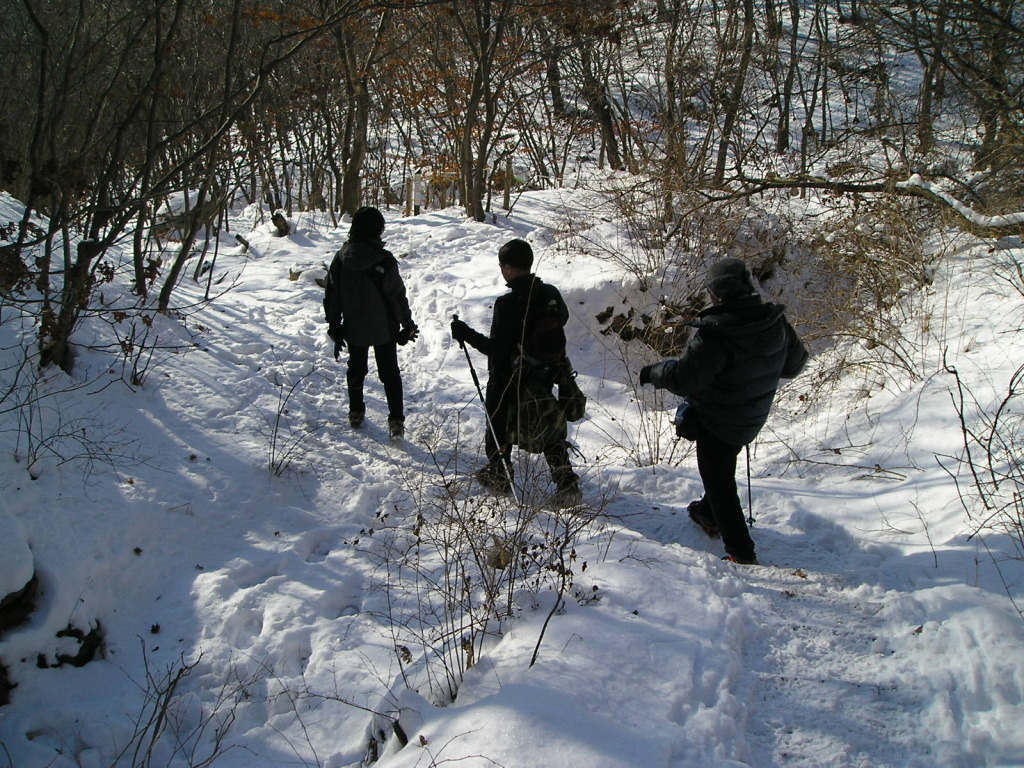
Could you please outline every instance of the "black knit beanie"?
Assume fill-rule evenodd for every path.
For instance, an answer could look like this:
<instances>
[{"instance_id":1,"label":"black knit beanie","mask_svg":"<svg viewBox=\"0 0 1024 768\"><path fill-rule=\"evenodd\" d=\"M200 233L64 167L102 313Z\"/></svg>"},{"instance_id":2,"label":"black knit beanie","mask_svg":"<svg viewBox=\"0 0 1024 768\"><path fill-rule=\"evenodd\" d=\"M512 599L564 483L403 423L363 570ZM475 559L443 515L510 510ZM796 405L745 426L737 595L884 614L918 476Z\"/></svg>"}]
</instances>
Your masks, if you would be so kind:
<instances>
[{"instance_id":1,"label":"black knit beanie","mask_svg":"<svg viewBox=\"0 0 1024 768\"><path fill-rule=\"evenodd\" d=\"M730 300L748 296L757 292L751 272L745 263L741 260L733 258L725 258L715 263L708 269L706 277L706 286L709 292L720 300Z\"/></svg>"}]
</instances>

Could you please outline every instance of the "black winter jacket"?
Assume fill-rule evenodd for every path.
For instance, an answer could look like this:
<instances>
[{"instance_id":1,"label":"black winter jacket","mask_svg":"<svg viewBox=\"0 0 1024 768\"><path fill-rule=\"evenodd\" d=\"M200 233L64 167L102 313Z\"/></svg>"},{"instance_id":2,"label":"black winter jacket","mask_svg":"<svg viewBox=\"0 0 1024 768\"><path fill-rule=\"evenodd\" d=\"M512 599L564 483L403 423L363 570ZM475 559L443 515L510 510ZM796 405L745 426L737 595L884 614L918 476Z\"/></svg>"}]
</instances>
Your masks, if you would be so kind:
<instances>
[{"instance_id":1,"label":"black winter jacket","mask_svg":"<svg viewBox=\"0 0 1024 768\"><path fill-rule=\"evenodd\" d=\"M503 295L495 301L489 336L472 330L466 341L488 357L488 387L497 386L502 388L512 379L523 340L525 322L528 309L542 304L549 304L563 327L568 322L569 313L561 294L555 286L545 283L533 273L515 278L508 283L509 293Z\"/></svg>"},{"instance_id":2,"label":"black winter jacket","mask_svg":"<svg viewBox=\"0 0 1024 768\"><path fill-rule=\"evenodd\" d=\"M784 306L763 302L759 296L753 295L713 306L703 311L691 325L696 329L680 359L665 361L652 367L651 376L654 385L684 397L694 409L702 429L706 429L728 444L742 446L752 441L766 422L780 378L792 378L799 374L808 359L808 353L784 315Z\"/></svg>"},{"instance_id":3,"label":"black winter jacket","mask_svg":"<svg viewBox=\"0 0 1024 768\"><path fill-rule=\"evenodd\" d=\"M391 252L385 249L382 242L359 242L347 241L336 254L330 267L329 285L334 287L336 299L336 310L326 309L328 323L343 324L345 341L352 345L369 347L395 342L401 327L413 323L405 287L399 272L397 261Z\"/></svg>"}]
</instances>

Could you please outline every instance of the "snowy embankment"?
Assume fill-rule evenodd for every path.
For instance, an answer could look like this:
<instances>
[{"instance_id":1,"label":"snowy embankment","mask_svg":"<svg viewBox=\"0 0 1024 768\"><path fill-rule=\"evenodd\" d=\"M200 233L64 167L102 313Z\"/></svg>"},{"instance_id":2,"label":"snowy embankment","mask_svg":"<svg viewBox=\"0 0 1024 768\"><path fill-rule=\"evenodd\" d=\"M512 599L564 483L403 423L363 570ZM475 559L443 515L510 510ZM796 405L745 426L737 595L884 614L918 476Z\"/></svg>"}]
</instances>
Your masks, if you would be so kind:
<instances>
[{"instance_id":1,"label":"snowy embankment","mask_svg":"<svg viewBox=\"0 0 1024 768\"><path fill-rule=\"evenodd\" d=\"M196 345L188 354L167 354L138 391L129 390L107 354L83 353L74 398L60 398L64 423L96 429L127 458L82 477L73 464L44 463L36 482L14 460L10 415L3 432L6 461L0 471L5 588L24 579L26 543L42 588L32 622L0 634L0 655L16 688L0 714L0 767L107 768L148 721L141 689L159 687L168 671L195 664L176 692L176 728L182 735L231 714L221 766L359 766L366 754L373 709L399 713L408 746L392 738L381 749L380 767L442 765L553 767L856 766L1023 765L1024 623L1006 594L1021 597L1019 561L992 562L1011 545L995 536L971 540L956 489L934 455L956 453L960 431L941 369L942 351L994 397L1015 368L1024 298L991 276L994 260L1024 253L962 249L943 260L925 297L930 325L923 380L801 411L799 379L781 398L771 426L752 454L755 538L764 568L739 568L720 561L721 547L688 524L684 508L701 490L688 445L671 446L667 422L674 403L630 385L647 355L602 335L594 316L633 292L619 267L559 248L555 229L570 215L584 220L593 203L567 192L523 195L513 219L485 226L446 210L404 220L389 212L385 239L400 259L421 337L399 353L407 392L408 434L404 446L387 442L383 397L370 366L367 427L354 434L345 422L344 366L333 361L323 328L316 275L346 233L302 216L288 239L257 225L249 253L222 254L218 267L236 287L181 322L156 315L161 342ZM421 493L437 486L439 458L466 473L478 464L484 426L465 357L446 332L453 312L483 331L500 284L496 248L516 235L536 244L539 274L562 288L571 310L570 353L591 402L590 417L574 430L587 502L600 512L577 547L576 594L544 627L556 597L548 591L516 593L516 614L492 636L449 707L403 690L402 674L422 674L418 661L403 667L387 622L394 614L372 528L401 525ZM67 625L87 630L100 624L104 639L103 657L79 668L56 664ZM652 423L666 462L638 467ZM200 760L172 754L169 740L155 750L156 765L183 766ZM199 757L209 751L212 728L184 745ZM272 445L288 450L289 468L273 473ZM203 292L186 281L179 299L189 304ZM4 316L5 348L18 328ZM539 457L520 457L523 478ZM54 393L67 385L55 374L48 383Z\"/></svg>"}]
</instances>

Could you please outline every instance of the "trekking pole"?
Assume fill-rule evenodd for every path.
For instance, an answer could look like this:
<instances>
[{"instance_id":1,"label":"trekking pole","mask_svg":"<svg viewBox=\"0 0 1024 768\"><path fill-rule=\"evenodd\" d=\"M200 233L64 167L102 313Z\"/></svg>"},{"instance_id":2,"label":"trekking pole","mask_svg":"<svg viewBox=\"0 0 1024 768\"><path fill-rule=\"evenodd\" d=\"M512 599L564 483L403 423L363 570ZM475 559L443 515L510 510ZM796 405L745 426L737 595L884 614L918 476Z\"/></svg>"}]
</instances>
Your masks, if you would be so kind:
<instances>
[{"instance_id":1,"label":"trekking pole","mask_svg":"<svg viewBox=\"0 0 1024 768\"><path fill-rule=\"evenodd\" d=\"M750 466L750 453L749 442L746 446L746 467L748 491L748 517L747 519L748 525L753 525L755 521L752 511L751 471Z\"/></svg>"},{"instance_id":2,"label":"trekking pole","mask_svg":"<svg viewBox=\"0 0 1024 768\"><path fill-rule=\"evenodd\" d=\"M485 419L492 438L500 453L501 446L490 416L486 406L486 402L479 379L467 348L464 341L460 340L457 342L464 352L471 375L473 381L484 409ZM512 476L507 463L502 456L500 460L508 481L510 490L514 500L518 505L519 501L513 482ZM453 320L459 319L457 314L453 314Z\"/></svg>"}]
</instances>

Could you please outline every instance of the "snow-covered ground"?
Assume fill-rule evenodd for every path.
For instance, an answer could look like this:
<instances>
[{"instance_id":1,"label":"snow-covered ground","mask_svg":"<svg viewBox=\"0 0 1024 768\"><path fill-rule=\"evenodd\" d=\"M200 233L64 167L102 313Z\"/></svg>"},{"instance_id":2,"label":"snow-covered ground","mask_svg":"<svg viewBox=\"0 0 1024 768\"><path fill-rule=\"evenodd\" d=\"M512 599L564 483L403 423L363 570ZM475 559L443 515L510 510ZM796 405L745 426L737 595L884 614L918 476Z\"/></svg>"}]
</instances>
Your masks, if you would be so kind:
<instances>
[{"instance_id":1,"label":"snow-covered ground","mask_svg":"<svg viewBox=\"0 0 1024 768\"><path fill-rule=\"evenodd\" d=\"M556 230L568 217L586 218L594 200L578 192L524 194L511 218L480 225L449 209L404 219L389 211L385 240L400 260L421 336L400 352L408 414L405 444L388 442L383 395L371 361L366 428L356 433L347 426L343 363L332 360L315 280L347 232L300 215L289 238L274 237L269 222L248 233L250 251L220 253L214 276L225 295L180 317L154 316L151 339L191 351L158 350L142 387L128 388L112 352L82 351L73 380L51 371L39 406L20 410L45 424L38 434L63 433L65 455L80 435L112 461L60 463L44 456L32 469L14 459L16 410L0 421L0 593L19 588L35 568L41 586L37 610L28 623L0 634L0 656L15 687L0 714L0 768L200 765L212 753L224 768L296 765L338 768L361 765L379 712L399 717L409 745L392 738L380 746L382 768L441 765L552 768L783 766L1024 766L1024 621L1019 613L1024 571L1008 539L974 536L947 469L962 440L943 353L981 400L1000 398L1021 360L1023 296L994 275L1003 260L1024 259L1019 243L947 249L930 286L908 298L919 310L908 322L908 335L919 340L919 379L806 407L800 401L821 360L783 392L769 427L752 451L754 534L762 567L736 567L686 519L685 505L701 493L691 448L670 438L672 399L634 389L636 372L653 354L604 334L595 316L635 292L620 267L562 246ZM514 615L493 629L449 707L426 687L420 650L396 651L394 621L417 621L383 584L404 578L380 559L385 541L398 542L421 502L443 487L441 472L463 475L479 464L485 424L464 354L447 333L453 312L483 331L502 286L495 254L511 236L534 242L539 275L561 287L571 310L570 353L590 402L589 417L572 429L591 519L577 544L573 592L557 612L550 579L514 594ZM69 627L87 633L98 626L104 642L97 659L80 667L57 663L82 643L55 633ZM12 356L20 325L4 310L1 345ZM193 305L205 289L185 278L176 300ZM109 328L85 326L76 341L109 342ZM539 457L519 456L521 479L538 469ZM0 224L18 217L13 200L2 197ZM155 747L151 737L158 721L168 727ZM404 690L403 671L420 691Z\"/></svg>"}]
</instances>

